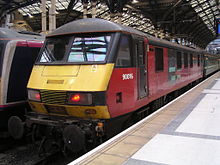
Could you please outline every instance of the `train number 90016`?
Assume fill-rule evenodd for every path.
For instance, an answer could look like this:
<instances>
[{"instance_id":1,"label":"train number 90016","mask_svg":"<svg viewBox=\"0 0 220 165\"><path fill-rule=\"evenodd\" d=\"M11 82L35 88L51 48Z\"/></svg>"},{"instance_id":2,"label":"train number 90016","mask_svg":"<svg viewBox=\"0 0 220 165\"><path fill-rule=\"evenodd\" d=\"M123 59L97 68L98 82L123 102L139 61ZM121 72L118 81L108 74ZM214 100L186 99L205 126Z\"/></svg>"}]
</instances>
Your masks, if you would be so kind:
<instances>
[{"instance_id":1,"label":"train number 90016","mask_svg":"<svg viewBox=\"0 0 220 165\"><path fill-rule=\"evenodd\" d=\"M133 73L129 73L131 74L123 74L122 76L122 80L126 80L133 79L134 78Z\"/></svg>"}]
</instances>

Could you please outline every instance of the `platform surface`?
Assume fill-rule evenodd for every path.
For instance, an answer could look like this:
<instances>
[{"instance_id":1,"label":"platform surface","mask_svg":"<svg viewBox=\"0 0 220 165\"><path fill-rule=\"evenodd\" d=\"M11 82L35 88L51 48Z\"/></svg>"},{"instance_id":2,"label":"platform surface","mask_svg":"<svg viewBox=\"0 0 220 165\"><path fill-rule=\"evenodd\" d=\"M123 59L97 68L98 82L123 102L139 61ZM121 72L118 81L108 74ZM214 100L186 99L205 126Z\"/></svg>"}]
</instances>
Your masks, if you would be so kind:
<instances>
[{"instance_id":1,"label":"platform surface","mask_svg":"<svg viewBox=\"0 0 220 165\"><path fill-rule=\"evenodd\" d=\"M212 165L220 165L220 71L183 95L179 97L153 114L139 122L103 144L81 157L69 164L92 165L142 165Z\"/></svg>"}]
</instances>

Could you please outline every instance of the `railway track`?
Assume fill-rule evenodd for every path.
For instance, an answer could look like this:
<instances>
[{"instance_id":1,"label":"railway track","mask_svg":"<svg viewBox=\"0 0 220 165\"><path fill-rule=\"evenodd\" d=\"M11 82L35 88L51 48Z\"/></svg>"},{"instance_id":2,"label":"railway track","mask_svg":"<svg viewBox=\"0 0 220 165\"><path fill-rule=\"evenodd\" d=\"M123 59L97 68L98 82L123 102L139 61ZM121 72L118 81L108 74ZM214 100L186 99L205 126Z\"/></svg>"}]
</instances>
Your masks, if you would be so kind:
<instances>
[{"instance_id":1,"label":"railway track","mask_svg":"<svg viewBox=\"0 0 220 165\"><path fill-rule=\"evenodd\" d=\"M80 156L75 157L77 156L75 154L75 156L71 158L67 157L65 157L61 151L57 151L59 152L56 152L52 154L50 154L42 158L36 162L35 163L34 165L51 165L49 164L54 165L63 165L67 164Z\"/></svg>"},{"instance_id":2,"label":"railway track","mask_svg":"<svg viewBox=\"0 0 220 165\"><path fill-rule=\"evenodd\" d=\"M57 165L67 164L67 163L72 161L80 156L81 155L71 155L71 157L67 157L60 151L53 151L52 153L42 154L44 155L39 155L39 148L40 142L38 142L34 144L30 143L27 139L23 139L18 141L11 138L1 138L0 141L0 165L46 165L50 164Z\"/></svg>"},{"instance_id":3,"label":"railway track","mask_svg":"<svg viewBox=\"0 0 220 165\"><path fill-rule=\"evenodd\" d=\"M32 144L29 144L25 143L25 139L24 141L15 141L11 140L6 143L5 143L1 149L2 149L0 153L0 164L3 165L9 165L7 164L14 165L21 165L34 164L31 162L33 162L38 159L37 150L36 145Z\"/></svg>"},{"instance_id":4,"label":"railway track","mask_svg":"<svg viewBox=\"0 0 220 165\"><path fill-rule=\"evenodd\" d=\"M14 144L15 146L15 141L13 139L9 138L0 138L0 153L1 153L11 148L13 148Z\"/></svg>"}]
</instances>

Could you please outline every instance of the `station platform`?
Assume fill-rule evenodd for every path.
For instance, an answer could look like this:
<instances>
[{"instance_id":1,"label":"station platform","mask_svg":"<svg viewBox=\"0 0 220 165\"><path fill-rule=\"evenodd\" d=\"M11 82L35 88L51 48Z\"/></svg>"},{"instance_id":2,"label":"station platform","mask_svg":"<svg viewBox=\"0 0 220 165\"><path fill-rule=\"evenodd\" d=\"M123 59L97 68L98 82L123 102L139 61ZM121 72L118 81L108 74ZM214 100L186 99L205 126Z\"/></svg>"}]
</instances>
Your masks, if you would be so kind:
<instances>
[{"instance_id":1,"label":"station platform","mask_svg":"<svg viewBox=\"0 0 220 165\"><path fill-rule=\"evenodd\" d=\"M184 94L174 100L154 113L129 128L101 145L79 158L69 164L70 165L76 164L85 165L167 165L208 165L206 164L216 165L220 165L220 82L220 72L218 72Z\"/></svg>"}]
</instances>

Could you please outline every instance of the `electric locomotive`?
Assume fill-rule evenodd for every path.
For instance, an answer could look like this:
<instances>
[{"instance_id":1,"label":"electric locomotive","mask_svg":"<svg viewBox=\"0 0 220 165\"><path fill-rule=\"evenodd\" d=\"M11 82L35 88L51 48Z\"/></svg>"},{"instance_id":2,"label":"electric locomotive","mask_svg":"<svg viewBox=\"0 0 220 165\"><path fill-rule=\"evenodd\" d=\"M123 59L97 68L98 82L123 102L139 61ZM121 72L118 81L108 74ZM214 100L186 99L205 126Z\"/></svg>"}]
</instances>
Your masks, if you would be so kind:
<instances>
[{"instance_id":1,"label":"electric locomotive","mask_svg":"<svg viewBox=\"0 0 220 165\"><path fill-rule=\"evenodd\" d=\"M31 71L40 49L43 43L42 37L33 33L27 32L18 32L10 29L4 28L0 28L0 75L1 79L0 84L0 129L3 131L7 130L8 122L9 118L12 116L18 120L24 120L25 108L29 107L28 106L27 99L27 90L26 88ZM16 129L16 125L15 127L10 129Z\"/></svg>"},{"instance_id":2,"label":"electric locomotive","mask_svg":"<svg viewBox=\"0 0 220 165\"><path fill-rule=\"evenodd\" d=\"M38 127L36 133L42 131L42 133L49 138L54 137L59 137L63 138L64 146L75 152L83 149L87 144L95 142L103 138L110 137L127 125L134 118L136 114L140 116L145 115L148 111L148 105L159 106L179 89L202 78L203 74L203 62L204 57L202 51L198 49L194 49L178 45L146 34L137 30L108 21L95 18L90 18L74 21L60 27L46 37L45 43L33 68L28 84L28 97L32 112L28 113L26 122L28 127Z\"/></svg>"}]
</instances>

